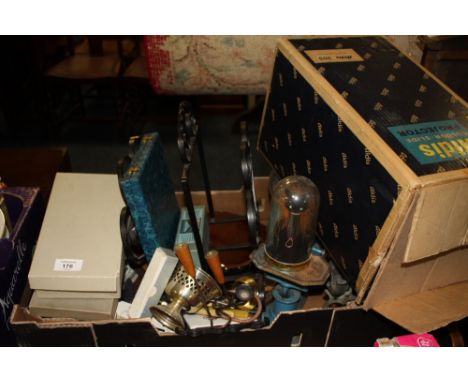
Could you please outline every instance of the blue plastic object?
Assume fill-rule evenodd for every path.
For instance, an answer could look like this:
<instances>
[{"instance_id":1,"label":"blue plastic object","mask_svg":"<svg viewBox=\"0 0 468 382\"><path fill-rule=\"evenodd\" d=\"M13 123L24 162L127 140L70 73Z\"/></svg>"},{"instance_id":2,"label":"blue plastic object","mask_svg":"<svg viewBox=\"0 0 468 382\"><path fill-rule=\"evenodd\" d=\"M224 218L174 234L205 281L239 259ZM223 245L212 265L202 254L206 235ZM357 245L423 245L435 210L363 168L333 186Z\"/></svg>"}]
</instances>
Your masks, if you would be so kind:
<instances>
[{"instance_id":1,"label":"blue plastic object","mask_svg":"<svg viewBox=\"0 0 468 382\"><path fill-rule=\"evenodd\" d=\"M325 254L325 250L318 242L314 242L310 250L310 253L315 256L324 256Z\"/></svg>"},{"instance_id":2,"label":"blue plastic object","mask_svg":"<svg viewBox=\"0 0 468 382\"><path fill-rule=\"evenodd\" d=\"M299 309L302 307L305 300L305 295L307 292L307 288L301 287L271 275L267 275L266 278L278 283L272 293L274 300L275 301L267 305L264 315L271 323L279 313L285 311L291 311Z\"/></svg>"}]
</instances>

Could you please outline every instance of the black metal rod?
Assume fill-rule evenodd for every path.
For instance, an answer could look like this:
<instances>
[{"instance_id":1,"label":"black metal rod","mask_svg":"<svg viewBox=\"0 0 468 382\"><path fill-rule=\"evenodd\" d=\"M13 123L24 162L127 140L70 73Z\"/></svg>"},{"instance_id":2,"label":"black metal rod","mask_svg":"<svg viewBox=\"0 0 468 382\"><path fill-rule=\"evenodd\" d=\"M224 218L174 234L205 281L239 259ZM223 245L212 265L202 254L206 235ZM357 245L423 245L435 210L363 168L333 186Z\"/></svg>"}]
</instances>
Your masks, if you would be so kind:
<instances>
[{"instance_id":1,"label":"black metal rod","mask_svg":"<svg viewBox=\"0 0 468 382\"><path fill-rule=\"evenodd\" d=\"M202 141L201 136L200 128L198 126L197 136L196 138L197 142L199 158L201 167L204 184L205 191L207 202L209 215L211 219L215 219L215 213L212 199L210 182L209 181L207 168L203 145Z\"/></svg>"},{"instance_id":2,"label":"black metal rod","mask_svg":"<svg viewBox=\"0 0 468 382\"><path fill-rule=\"evenodd\" d=\"M183 190L185 203L189 216L191 227L193 233L202 270L206 272L211 275L211 272L205 258L205 255L203 245L201 238L195 211L192 198L190 186L188 180L188 176L190 168L190 163L184 164L183 169L181 180L181 185Z\"/></svg>"}]
</instances>

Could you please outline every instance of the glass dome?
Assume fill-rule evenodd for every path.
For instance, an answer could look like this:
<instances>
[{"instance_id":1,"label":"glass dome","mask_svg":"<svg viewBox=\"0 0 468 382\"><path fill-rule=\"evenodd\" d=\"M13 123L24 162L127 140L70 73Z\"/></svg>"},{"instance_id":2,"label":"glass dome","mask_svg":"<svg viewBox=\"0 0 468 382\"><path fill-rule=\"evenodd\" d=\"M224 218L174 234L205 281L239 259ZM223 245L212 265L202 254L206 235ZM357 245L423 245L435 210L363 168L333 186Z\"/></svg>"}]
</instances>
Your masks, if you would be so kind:
<instances>
[{"instance_id":1,"label":"glass dome","mask_svg":"<svg viewBox=\"0 0 468 382\"><path fill-rule=\"evenodd\" d=\"M271 203L271 211L269 220L265 250L268 257L277 262L286 265L298 265L307 262L310 256L310 249L315 239L315 232L320 200L318 188L308 177L292 175L283 179L274 187Z\"/></svg>"}]
</instances>

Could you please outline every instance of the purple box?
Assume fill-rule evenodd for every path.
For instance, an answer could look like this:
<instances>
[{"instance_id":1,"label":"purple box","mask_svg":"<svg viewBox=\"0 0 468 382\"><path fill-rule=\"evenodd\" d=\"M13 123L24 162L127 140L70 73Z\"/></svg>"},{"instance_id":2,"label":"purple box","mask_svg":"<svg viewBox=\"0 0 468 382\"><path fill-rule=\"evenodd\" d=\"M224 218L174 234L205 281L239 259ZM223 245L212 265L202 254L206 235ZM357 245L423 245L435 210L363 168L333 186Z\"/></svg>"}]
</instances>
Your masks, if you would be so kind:
<instances>
[{"instance_id":1,"label":"purple box","mask_svg":"<svg viewBox=\"0 0 468 382\"><path fill-rule=\"evenodd\" d=\"M7 210L10 217L13 229L8 238L0 239L0 345L15 345L16 342L9 322L9 318L13 305L19 303L23 291L26 284L32 257L33 249L39 234L45 210L44 203L39 188L25 187L13 187L0 190L0 193L4 196Z\"/></svg>"}]
</instances>

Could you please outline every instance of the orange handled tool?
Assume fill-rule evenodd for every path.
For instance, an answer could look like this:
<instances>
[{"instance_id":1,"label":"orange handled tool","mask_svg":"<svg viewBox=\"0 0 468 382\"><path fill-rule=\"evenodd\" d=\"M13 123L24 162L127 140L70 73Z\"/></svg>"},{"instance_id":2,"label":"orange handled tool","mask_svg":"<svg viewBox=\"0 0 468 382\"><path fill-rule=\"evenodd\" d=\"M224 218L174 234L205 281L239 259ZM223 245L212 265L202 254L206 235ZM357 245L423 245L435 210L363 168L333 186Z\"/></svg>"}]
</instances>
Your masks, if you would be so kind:
<instances>
[{"instance_id":1,"label":"orange handled tool","mask_svg":"<svg viewBox=\"0 0 468 382\"><path fill-rule=\"evenodd\" d=\"M224 285L225 281L224 273L223 272L218 251L214 250L211 250L206 254L205 258L209 266L212 273L216 280L220 285Z\"/></svg>"},{"instance_id":2,"label":"orange handled tool","mask_svg":"<svg viewBox=\"0 0 468 382\"><path fill-rule=\"evenodd\" d=\"M195 279L196 273L196 272L189 245L185 243L181 243L176 246L175 249L176 256L177 256L185 270L191 277Z\"/></svg>"}]
</instances>

